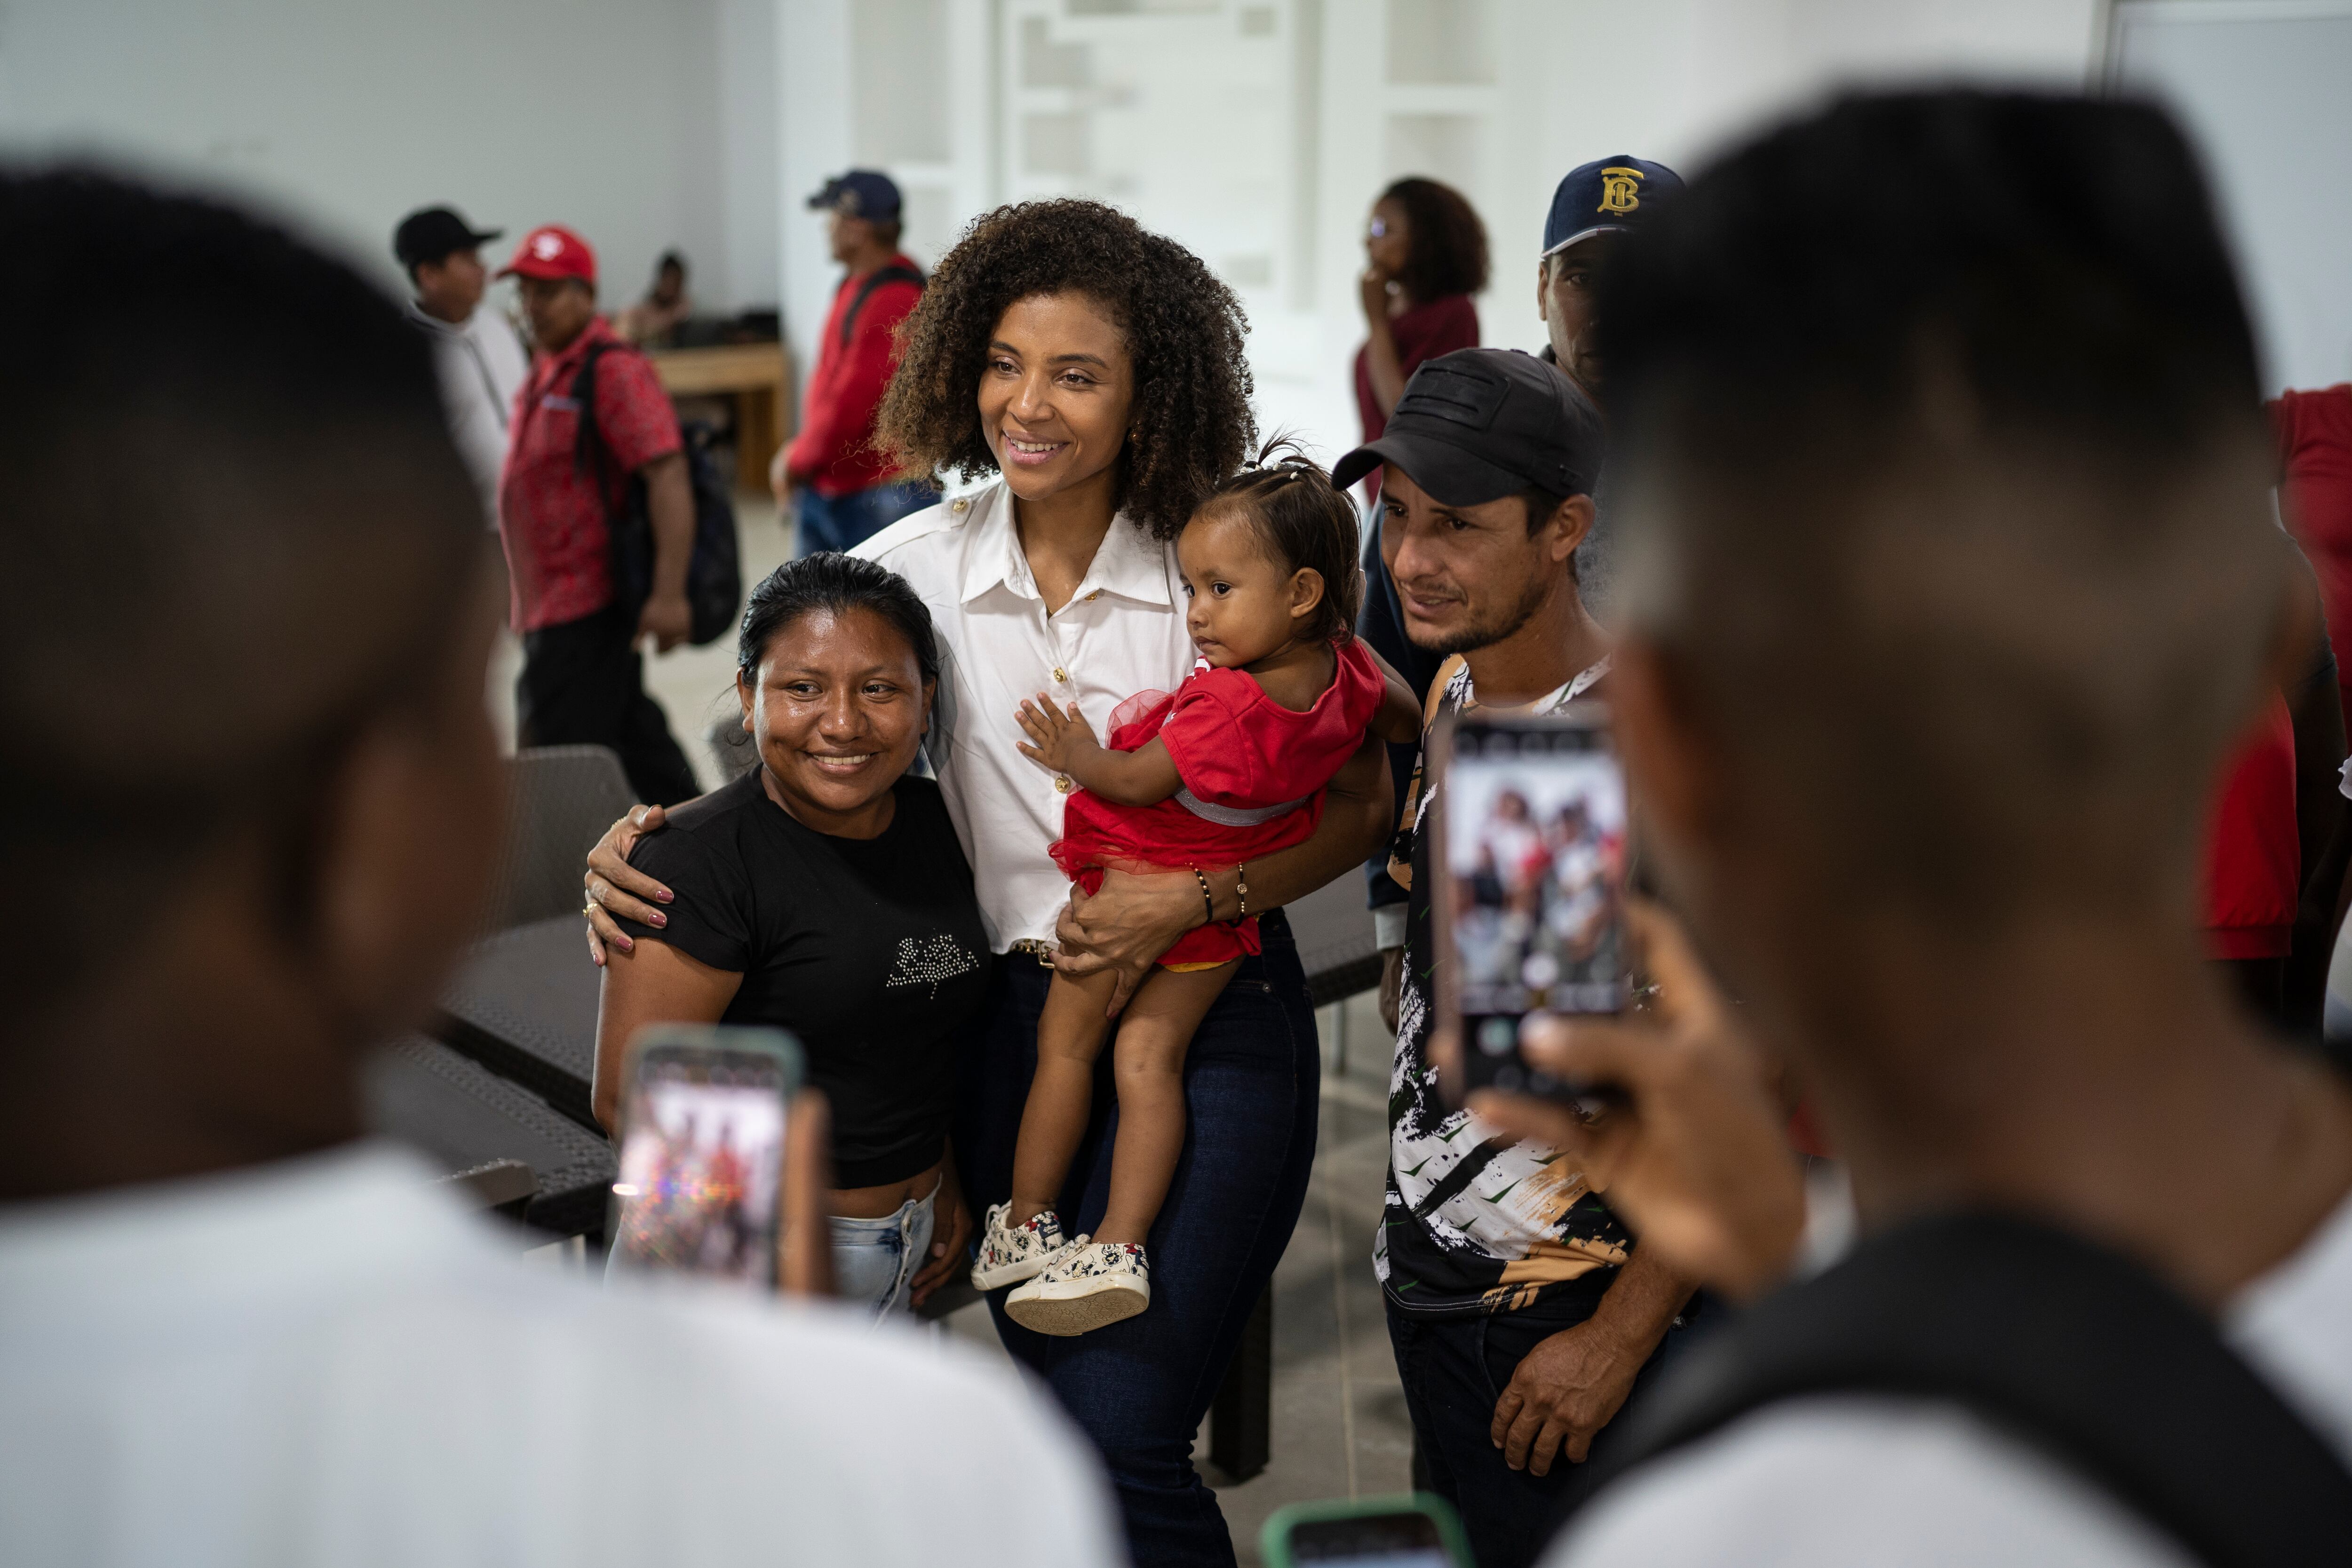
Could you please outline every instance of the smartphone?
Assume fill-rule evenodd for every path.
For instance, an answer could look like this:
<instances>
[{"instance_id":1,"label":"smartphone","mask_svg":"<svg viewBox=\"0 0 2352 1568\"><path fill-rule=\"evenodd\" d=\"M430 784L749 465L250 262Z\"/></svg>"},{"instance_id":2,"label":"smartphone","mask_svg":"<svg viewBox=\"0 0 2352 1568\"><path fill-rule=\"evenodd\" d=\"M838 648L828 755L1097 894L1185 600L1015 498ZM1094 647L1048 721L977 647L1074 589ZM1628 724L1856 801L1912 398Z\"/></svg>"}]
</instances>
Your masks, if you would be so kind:
<instances>
[{"instance_id":1,"label":"smartphone","mask_svg":"<svg viewBox=\"0 0 2352 1568\"><path fill-rule=\"evenodd\" d=\"M1627 1009L1631 992L1622 907L1629 816L1624 781L1601 703L1579 703L1545 717L1458 717L1433 735L1431 766L1440 784L1433 807L1432 923L1437 939L1437 1017L1457 1097L1480 1087L1584 1103L1604 1091L1560 1082L1526 1061L1518 1049L1521 1023L1530 1014L1615 1015Z\"/></svg>"},{"instance_id":2,"label":"smartphone","mask_svg":"<svg viewBox=\"0 0 2352 1568\"><path fill-rule=\"evenodd\" d=\"M1472 1559L1457 1517L1445 1500L1429 1493L1410 1496L1293 1504L1282 1508L1267 1520L1261 1537L1261 1556L1269 1568L1291 1568L1295 1564L1323 1564L1349 1568L1472 1568Z\"/></svg>"},{"instance_id":3,"label":"smartphone","mask_svg":"<svg viewBox=\"0 0 2352 1568\"><path fill-rule=\"evenodd\" d=\"M802 1050L793 1037L781 1030L723 1026L656 1025L642 1030L630 1047L621 1118L617 1174L612 1189L610 1272L685 1272L765 1290L774 1284L787 1109L803 1079Z\"/></svg>"}]
</instances>

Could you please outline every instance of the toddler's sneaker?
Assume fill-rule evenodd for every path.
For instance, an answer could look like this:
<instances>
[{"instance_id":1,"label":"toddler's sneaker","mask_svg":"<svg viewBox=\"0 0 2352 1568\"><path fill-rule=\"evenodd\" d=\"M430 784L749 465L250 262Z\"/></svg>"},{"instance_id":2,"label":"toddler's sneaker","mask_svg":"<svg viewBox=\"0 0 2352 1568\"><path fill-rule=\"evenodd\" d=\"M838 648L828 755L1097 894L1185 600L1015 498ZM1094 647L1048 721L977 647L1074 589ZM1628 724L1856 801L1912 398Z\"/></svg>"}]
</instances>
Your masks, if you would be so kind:
<instances>
[{"instance_id":1,"label":"toddler's sneaker","mask_svg":"<svg viewBox=\"0 0 2352 1568\"><path fill-rule=\"evenodd\" d=\"M1034 1278L1066 1247L1057 1215L1051 1209L1040 1213L1020 1226L1008 1226L1010 1202L992 1205L986 1211L983 1235L971 1277L974 1288L985 1291Z\"/></svg>"},{"instance_id":2,"label":"toddler's sneaker","mask_svg":"<svg viewBox=\"0 0 2352 1568\"><path fill-rule=\"evenodd\" d=\"M1142 1312L1150 1303L1149 1266L1144 1247L1132 1243L1095 1243L1083 1235L1034 1279L1006 1298L1006 1313L1024 1328L1050 1335L1075 1336Z\"/></svg>"}]
</instances>

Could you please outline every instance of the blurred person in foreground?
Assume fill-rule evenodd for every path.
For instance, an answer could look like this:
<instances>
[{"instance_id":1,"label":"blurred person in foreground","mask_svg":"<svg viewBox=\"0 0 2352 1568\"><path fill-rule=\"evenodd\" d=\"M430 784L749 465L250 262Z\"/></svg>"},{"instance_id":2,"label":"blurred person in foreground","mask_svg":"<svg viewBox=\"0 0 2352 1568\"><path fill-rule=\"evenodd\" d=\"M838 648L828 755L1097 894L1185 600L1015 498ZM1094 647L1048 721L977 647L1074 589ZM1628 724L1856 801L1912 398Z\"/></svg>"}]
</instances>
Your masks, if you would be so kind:
<instances>
[{"instance_id":1,"label":"blurred person in foreground","mask_svg":"<svg viewBox=\"0 0 2352 1568\"><path fill-rule=\"evenodd\" d=\"M481 496L487 525L497 528L499 486L508 447L509 427L515 395L529 373L528 357L513 328L499 311L481 308L489 278L478 247L499 237L502 230L478 230L450 207L432 207L410 214L397 227L393 247L412 284L411 321L433 341L452 437Z\"/></svg>"},{"instance_id":2,"label":"blurred person in foreground","mask_svg":"<svg viewBox=\"0 0 2352 1568\"><path fill-rule=\"evenodd\" d=\"M596 312L596 263L591 247L569 229L549 224L526 234L500 277L516 276L537 356L520 398L501 489L500 524L511 580L511 624L523 639L525 663L517 683L517 721L521 745L599 744L616 751L639 797L668 805L696 796L699 787L658 703L645 691L639 642L650 637L663 653L687 639L692 626L686 584L696 523L689 478L678 422L649 360L619 338ZM620 603L614 565L612 519L622 510L633 478L644 480L654 545L651 593L640 609Z\"/></svg>"},{"instance_id":3,"label":"blurred person in foreground","mask_svg":"<svg viewBox=\"0 0 2352 1568\"><path fill-rule=\"evenodd\" d=\"M615 331L626 341L643 347L657 346L668 341L692 312L692 301L688 292L688 267L682 253L670 249L658 258L652 286L645 296L621 311L614 322Z\"/></svg>"},{"instance_id":4,"label":"blurred person in foreground","mask_svg":"<svg viewBox=\"0 0 2352 1568\"><path fill-rule=\"evenodd\" d=\"M912 259L900 251L902 197L894 181L875 171L852 170L828 182L806 205L826 214L830 255L845 268L825 321L809 383L801 430L772 463L771 481L781 507L790 505L796 520L798 554L850 550L901 518L936 503L937 493L925 480L897 478L894 461L874 441L877 416L900 358L898 329L921 299L927 280Z\"/></svg>"},{"instance_id":5,"label":"blurred person in foreground","mask_svg":"<svg viewBox=\"0 0 2352 1568\"><path fill-rule=\"evenodd\" d=\"M427 927L425 909L477 906L495 849L499 768L481 696L494 620L470 485L445 427L430 354L394 306L340 265L224 208L82 175L0 177L0 229L30 241L5 247L6 284L57 305L0 371L14 503L0 531L44 587L0 626L1 879L46 889L44 913L0 947L11 1012L0 1167L0 1560L19 1563L926 1563L1007 1496L1033 1510L1022 1532L960 1540L959 1560L1093 1564L1117 1561L1107 1501L1071 1438L1004 1377L811 1303L772 1303L692 1287L603 1290L537 1266L444 1195L426 1165L361 1137L358 1076L364 1049L423 1016L454 961L464 922ZM814 1098L793 1118L786 1282L822 1275L825 1138Z\"/></svg>"},{"instance_id":6,"label":"blurred person in foreground","mask_svg":"<svg viewBox=\"0 0 2352 1568\"><path fill-rule=\"evenodd\" d=\"M1652 870L1739 1008L1727 1008L1670 928L1643 921L1662 1002L1655 1021L1560 1026L1540 1059L1559 1072L1629 1087L1636 1110L1601 1123L1482 1097L1481 1112L1578 1150L1650 1246L1748 1295L1788 1276L1801 1206L1757 1042L1799 1071L1851 1175L1864 1240L1843 1263L1736 1320L1661 1390L1656 1410L1702 1402L1759 1353L1748 1327L1837 1309L1841 1285L1952 1226L2032 1223L2043 1256L2092 1260L2167 1308L2324 1471L2352 1451L2352 1093L2324 1067L2256 1027L2202 955L2197 881L2205 817L2222 760L2308 650L2291 553L2268 517L2269 452L2245 309L2189 149L2157 110L2049 97L1956 92L1851 99L1737 150L1626 247L1601 290L1629 555L1612 703ZM1556 1552L1559 1563L2181 1563L2151 1509L1967 1407L1958 1387L1938 1397L1849 1391L1761 1402L1602 1489ZM2009 1262L2003 1323L1979 1319L1998 1366L2103 1364L2116 1325L2024 1280ZM2170 1361L2116 1374L2158 1405L2178 1368ZM1944 1252L1937 1279L1963 1281L1995 1260ZM1868 1331L1925 1335L1918 1303ZM1841 225L1816 220L1820 192L1839 192ZM2212 1465L2235 1430L2214 1414Z\"/></svg>"},{"instance_id":7,"label":"blurred person in foreground","mask_svg":"<svg viewBox=\"0 0 2352 1568\"><path fill-rule=\"evenodd\" d=\"M1440 1099L1433 1054L1435 952L1428 811L1444 781L1417 769L1405 793L1391 877L1409 891L1383 1217L1373 1252L1391 1341L1429 1487L1456 1505L1482 1568L1522 1568L1538 1553L1559 1513L1588 1490L1623 1420L1692 1334L1692 1281L1640 1247L1556 1144L1517 1139ZM1343 486L1381 468L1380 508L1412 645L1440 664L1424 709L1424 731L1454 714L1546 713L1608 695L1612 641L1582 606L1570 561L1593 516L1592 490L1606 447L1600 413L1570 381L1522 352L1471 348L1428 362L1409 384L1382 438L1340 458L1333 479Z\"/></svg>"},{"instance_id":8,"label":"blurred person in foreground","mask_svg":"<svg viewBox=\"0 0 2352 1568\"><path fill-rule=\"evenodd\" d=\"M1592 344L1598 316L1591 288L1598 266L1621 237L1647 220L1683 184L1674 170L1654 162L1621 155L1580 165L1559 182L1547 217L1538 268L1538 305L1550 339L1540 357L1561 368L1595 406L1605 408L1600 358ZM1369 531L1363 563L1367 581L1358 633L1424 696L1435 671L1436 658L1415 646L1408 632L1393 574L1400 542L1383 526ZM1378 999L1381 1015L1391 1033L1396 1032L1400 969L1405 935L1405 891L1388 876L1386 850L1366 864L1369 896L1384 966ZM1577 549L1572 568L1580 605L1605 623L1612 584L1609 517L1597 496L1595 512ZM1393 784L1400 800L1418 757L1418 747L1391 747L1389 752ZM1367 442L1378 437L1367 421Z\"/></svg>"}]
</instances>

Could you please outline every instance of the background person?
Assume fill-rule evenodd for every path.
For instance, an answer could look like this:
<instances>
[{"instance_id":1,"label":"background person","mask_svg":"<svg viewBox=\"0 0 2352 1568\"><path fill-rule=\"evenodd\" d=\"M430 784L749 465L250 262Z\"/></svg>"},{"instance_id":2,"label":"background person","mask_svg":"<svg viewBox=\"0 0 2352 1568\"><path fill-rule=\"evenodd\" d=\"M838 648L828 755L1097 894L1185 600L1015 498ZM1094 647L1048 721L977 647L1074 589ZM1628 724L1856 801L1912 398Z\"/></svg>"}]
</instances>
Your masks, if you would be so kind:
<instances>
[{"instance_id":1,"label":"background person","mask_svg":"<svg viewBox=\"0 0 2352 1568\"><path fill-rule=\"evenodd\" d=\"M685 587L696 521L678 420L650 363L596 316L595 258L587 244L570 230L551 224L526 234L501 276L516 275L537 358L516 405L514 430L501 486L500 528L511 581L511 624L523 639L524 664L517 683L518 730L521 745L602 744L618 752L635 794L665 805L693 797L699 787L659 705L644 690L639 639L650 637L664 653L688 637L692 622ZM644 479L655 551L651 595L635 614L616 601L611 520L623 505L633 475ZM580 454L580 420L593 418L604 461L583 466ZM575 390L593 351L596 355L593 408L583 408Z\"/></svg>"},{"instance_id":2,"label":"background person","mask_svg":"<svg viewBox=\"0 0 2352 1568\"><path fill-rule=\"evenodd\" d=\"M781 566L751 594L739 642L737 692L761 761L741 777L680 809L636 844L630 863L671 888L677 898L651 921L622 922L632 941L605 964L598 1024L594 1109L609 1130L617 1119L627 1045L643 1024L678 1021L773 1026L793 1031L805 1049L809 1081L828 1099L835 1167L830 1198L837 1292L881 1317L919 1302L961 1265L971 1232L947 1148L954 1096L953 1046L987 992L989 948L970 873L936 782L907 776L929 722L940 668L929 613L904 581L870 563L830 552Z\"/></svg>"},{"instance_id":3,"label":"background person","mask_svg":"<svg viewBox=\"0 0 2352 1568\"><path fill-rule=\"evenodd\" d=\"M800 553L850 550L900 518L934 503L938 495L926 477L898 477L892 458L874 440L877 414L899 360L898 330L921 298L925 279L914 262L898 249L902 199L896 183L877 172L852 170L828 183L807 202L810 209L826 211L830 254L845 268L820 338L800 431L772 464L771 480L780 503L794 509Z\"/></svg>"},{"instance_id":4,"label":"background person","mask_svg":"<svg viewBox=\"0 0 2352 1568\"><path fill-rule=\"evenodd\" d=\"M873 1336L835 1308L594 1288L522 1261L409 1154L362 1141L359 1079L368 1046L421 1023L471 921L415 922L479 905L495 857L501 771L483 695L495 616L472 486L448 436L431 353L394 305L348 269L228 209L79 174L0 176L0 230L41 241L0 248L0 286L54 307L26 319L0 371L0 456L11 485L0 541L43 582L0 626L1 881L45 887L44 912L0 945L9 1014L0 1116L0 1559L12 1563L936 1563L947 1540L960 1561L1098 1568L1118 1552L1101 1489L1066 1428L1005 1377L942 1351ZM789 1134L787 1278L805 1273L824 1139L813 1096ZM1018 1533L971 1529L1015 1496L1034 1513ZM935 1421L910 1486L906 1412ZM141 722L120 722L123 694L142 694Z\"/></svg>"},{"instance_id":5,"label":"background person","mask_svg":"<svg viewBox=\"0 0 2352 1568\"><path fill-rule=\"evenodd\" d=\"M1241 465L1253 434L1241 305L1196 257L1100 203L1061 199L1005 207L979 218L942 263L907 331L908 362L885 405L881 435L908 470L1001 478L893 526L860 551L908 578L929 607L943 647L942 689L928 752L972 868L996 963L982 1016L961 1047L955 1150L974 1207L1003 1202L1049 973L1118 971L1127 991L1188 930L1258 914L1262 952L1241 961L1186 1054L1186 1142L1149 1244L1161 1274L1150 1311L1075 1339L1051 1339L996 1317L1007 1350L1043 1378L1106 1458L1138 1563L1231 1563L1234 1548L1215 1499L1191 1463L1200 1421L1296 1225L1312 1168L1319 1062L1311 1001L1282 906L1341 874L1385 834L1391 813L1378 750L1368 745L1334 777L1314 837L1247 868L1247 911L1238 866L1205 865L1206 905L1195 877L1107 874L1099 893L1076 898L1047 848L1060 832L1066 792L1019 752L1018 703L1043 689L1104 726L1114 706L1138 690L1173 689L1194 663L1171 538L1212 488ZM642 918L664 901L660 888L622 860L637 826L625 819L590 858L591 937L617 938L604 904ZM1108 1202L1110 1143L1098 1125L1082 1143L1058 1212L1089 1229Z\"/></svg>"},{"instance_id":6,"label":"background person","mask_svg":"<svg viewBox=\"0 0 2352 1568\"><path fill-rule=\"evenodd\" d=\"M1449 186L1426 178L1412 177L1394 182L1376 201L1366 229L1367 267L1360 283L1368 336L1355 361L1354 379L1364 442L1377 440L1413 371L1428 358L1479 344L1479 325L1473 296L1484 291L1489 276L1486 228L1465 196Z\"/></svg>"},{"instance_id":7,"label":"background person","mask_svg":"<svg viewBox=\"0 0 2352 1568\"><path fill-rule=\"evenodd\" d=\"M1957 1209L2020 1212L2119 1252L2219 1321L2227 1342L2340 1457L2352 1458L2352 1093L2320 1064L2252 1026L2203 959L2196 873L2213 783L2233 742L2309 654L2292 557L2266 502L2275 454L2260 414L2254 340L2209 195L2180 134L2152 108L2026 95L1944 92L1851 98L1735 150L1629 245L1602 297L1624 498L1644 522L1630 563L1612 704L1652 868L1766 1048L1794 1064L1852 1176L1865 1250L1908 1220ZM2080 1470L1948 1401L1819 1396L1762 1406L1606 1491L1571 1527L1564 1563L2179 1563L2183 1553ZM1843 224L1824 229L1805 194L1848 192Z\"/></svg>"},{"instance_id":8,"label":"background person","mask_svg":"<svg viewBox=\"0 0 2352 1568\"><path fill-rule=\"evenodd\" d=\"M679 325L692 314L692 302L688 292L688 267L682 253L669 249L658 258L652 285L645 296L621 311L614 324L619 335L632 343L647 347L661 346L672 338Z\"/></svg>"},{"instance_id":9,"label":"background person","mask_svg":"<svg viewBox=\"0 0 2352 1568\"><path fill-rule=\"evenodd\" d=\"M1440 1098L1432 1053L1434 958L1430 842L1422 826L1439 782L1421 772L1405 796L1393 876L1409 891L1384 1215L1373 1251L1393 1351L1429 1485L1456 1505L1483 1568L1531 1563L1564 1510L1583 1496L1623 1415L1685 1342L1692 1281L1643 1249L1557 1146L1515 1140ZM1348 454L1333 469L1342 486L1381 465L1381 510L1412 642L1444 660L1431 691L1425 720L1478 710L1544 713L1607 691L1611 638L1581 605L1570 561L1593 516L1591 492L1606 449L1600 413L1568 379L1526 353L1475 348L1431 361L1417 373L1381 440ZM1518 797L1493 823L1496 897L1529 907L1546 851L1540 825ZM1457 417L1464 406L1488 411L1479 426Z\"/></svg>"},{"instance_id":10,"label":"background person","mask_svg":"<svg viewBox=\"0 0 2352 1568\"><path fill-rule=\"evenodd\" d=\"M511 325L499 311L481 309L488 278L478 248L499 237L502 230L477 230L450 207L432 207L410 214L396 228L393 247L413 286L410 318L432 340L452 437L480 493L487 526L497 529L499 487L509 442L509 429L515 395L529 373L528 358Z\"/></svg>"}]
</instances>

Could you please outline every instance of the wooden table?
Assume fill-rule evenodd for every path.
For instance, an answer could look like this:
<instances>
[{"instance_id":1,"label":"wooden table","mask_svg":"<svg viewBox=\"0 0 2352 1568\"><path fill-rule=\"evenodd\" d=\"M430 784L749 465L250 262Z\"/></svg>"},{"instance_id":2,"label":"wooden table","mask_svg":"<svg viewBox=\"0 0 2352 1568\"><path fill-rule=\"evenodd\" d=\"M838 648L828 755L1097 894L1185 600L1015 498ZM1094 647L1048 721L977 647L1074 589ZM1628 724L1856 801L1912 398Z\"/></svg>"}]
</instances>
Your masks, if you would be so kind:
<instances>
[{"instance_id":1,"label":"wooden table","mask_svg":"<svg viewBox=\"0 0 2352 1568\"><path fill-rule=\"evenodd\" d=\"M650 351L649 356L665 388L672 396L732 395L736 404L738 487L764 491L772 458L791 432L787 360L782 344L772 342Z\"/></svg>"}]
</instances>

